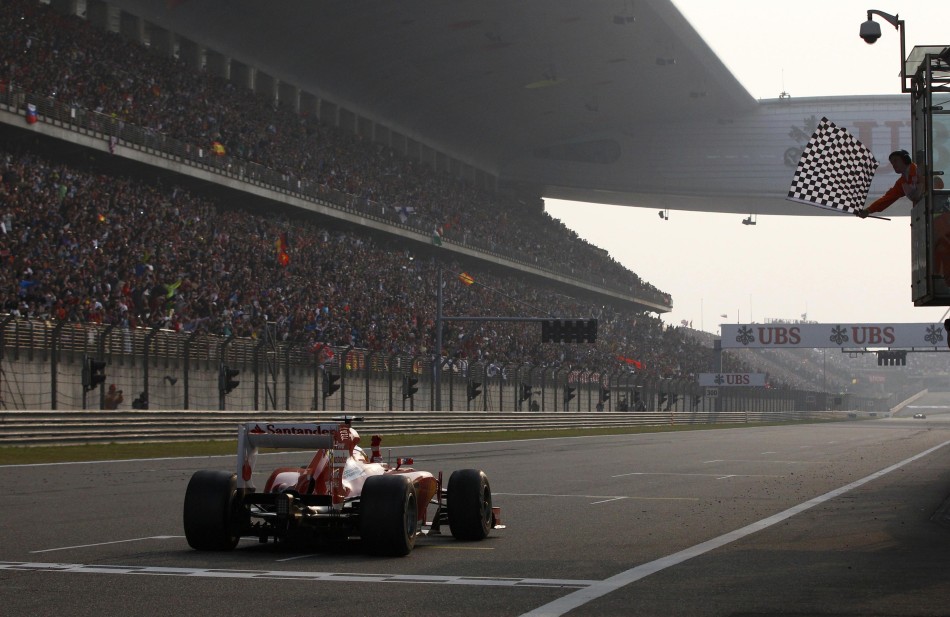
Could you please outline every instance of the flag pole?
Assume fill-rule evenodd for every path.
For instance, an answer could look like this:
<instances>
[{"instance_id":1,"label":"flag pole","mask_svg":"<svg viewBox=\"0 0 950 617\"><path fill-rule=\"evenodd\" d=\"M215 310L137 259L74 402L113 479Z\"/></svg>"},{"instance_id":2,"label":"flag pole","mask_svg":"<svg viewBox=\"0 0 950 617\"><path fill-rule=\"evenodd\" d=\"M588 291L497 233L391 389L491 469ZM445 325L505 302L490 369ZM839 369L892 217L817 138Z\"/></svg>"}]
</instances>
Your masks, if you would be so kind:
<instances>
[{"instance_id":1,"label":"flag pole","mask_svg":"<svg viewBox=\"0 0 950 617\"><path fill-rule=\"evenodd\" d=\"M868 213L865 218L870 218L888 221L892 220L887 217L881 216L876 214ZM848 213L841 210L835 208L834 210L839 212L843 215L847 215ZM856 210L850 214L860 217L856 214L857 210Z\"/></svg>"},{"instance_id":2,"label":"flag pole","mask_svg":"<svg viewBox=\"0 0 950 617\"><path fill-rule=\"evenodd\" d=\"M865 218L870 218L888 221L892 220L890 218L874 214L868 213ZM823 208L830 210L840 213L842 215L848 215L849 213L835 208ZM856 217L861 218L856 213L856 211L850 213Z\"/></svg>"}]
</instances>

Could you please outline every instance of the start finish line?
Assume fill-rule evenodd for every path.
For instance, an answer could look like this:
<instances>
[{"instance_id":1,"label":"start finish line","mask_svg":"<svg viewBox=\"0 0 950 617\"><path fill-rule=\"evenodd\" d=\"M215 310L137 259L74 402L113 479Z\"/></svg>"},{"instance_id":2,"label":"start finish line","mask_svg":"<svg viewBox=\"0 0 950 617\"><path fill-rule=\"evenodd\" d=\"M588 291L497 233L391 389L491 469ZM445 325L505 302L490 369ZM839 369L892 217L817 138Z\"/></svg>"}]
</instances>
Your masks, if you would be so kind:
<instances>
[{"instance_id":1,"label":"start finish line","mask_svg":"<svg viewBox=\"0 0 950 617\"><path fill-rule=\"evenodd\" d=\"M877 347L900 348L947 348L947 332L942 324L919 323L789 324L721 324L721 345L722 349L763 348L835 348L843 349Z\"/></svg>"}]
</instances>

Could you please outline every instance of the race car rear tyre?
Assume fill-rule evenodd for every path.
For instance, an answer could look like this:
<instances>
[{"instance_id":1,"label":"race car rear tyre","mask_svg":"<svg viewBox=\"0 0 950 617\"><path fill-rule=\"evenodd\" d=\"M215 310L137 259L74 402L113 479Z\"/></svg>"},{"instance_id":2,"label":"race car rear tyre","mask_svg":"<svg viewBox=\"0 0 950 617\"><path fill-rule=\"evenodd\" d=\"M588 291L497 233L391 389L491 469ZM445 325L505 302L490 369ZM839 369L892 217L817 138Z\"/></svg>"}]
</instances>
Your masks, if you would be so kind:
<instances>
[{"instance_id":1,"label":"race car rear tyre","mask_svg":"<svg viewBox=\"0 0 950 617\"><path fill-rule=\"evenodd\" d=\"M488 479L483 471L475 469L456 470L450 475L446 497L449 525L453 535L457 540L472 541L482 540L487 537L492 527L492 502L491 491Z\"/></svg>"},{"instance_id":2,"label":"race car rear tyre","mask_svg":"<svg viewBox=\"0 0 950 617\"><path fill-rule=\"evenodd\" d=\"M194 473L186 490L183 512L184 531L188 544L196 550L231 550L237 545L240 535L237 523L239 519L236 510L237 502L236 475L224 471L212 470L202 470Z\"/></svg>"},{"instance_id":3,"label":"race car rear tyre","mask_svg":"<svg viewBox=\"0 0 950 617\"><path fill-rule=\"evenodd\" d=\"M378 475L367 478L363 486L360 499L360 533L365 550L373 554L393 556L404 556L410 553L414 546L418 528L418 515L416 494L411 480L403 475Z\"/></svg>"}]
</instances>

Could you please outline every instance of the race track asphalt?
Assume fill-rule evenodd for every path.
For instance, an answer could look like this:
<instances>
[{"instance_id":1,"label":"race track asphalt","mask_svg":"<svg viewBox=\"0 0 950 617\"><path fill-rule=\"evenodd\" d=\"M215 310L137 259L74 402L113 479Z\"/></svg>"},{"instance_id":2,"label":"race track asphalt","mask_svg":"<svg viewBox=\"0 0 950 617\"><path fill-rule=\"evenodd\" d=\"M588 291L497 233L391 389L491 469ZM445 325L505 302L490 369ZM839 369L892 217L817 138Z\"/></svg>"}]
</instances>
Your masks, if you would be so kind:
<instances>
[{"instance_id":1,"label":"race track asphalt","mask_svg":"<svg viewBox=\"0 0 950 617\"><path fill-rule=\"evenodd\" d=\"M950 394L931 394L896 417L838 423L401 448L391 456L415 456L415 467L432 471L479 467L487 473L506 528L477 543L459 543L449 535L421 538L408 558L382 558L365 555L357 542L318 550L291 549L244 539L233 552L193 552L182 535L182 502L189 477L197 469L233 469L234 456L0 467L0 483L7 491L0 504L0 608L4 615L68 616L271 615L421 616L618 615L950 615L950 579L945 572L950 545L950 516L943 512L950 490ZM257 467L264 476L272 467L302 462L306 454L263 455ZM927 419L910 418L915 411L926 412Z\"/></svg>"}]
</instances>

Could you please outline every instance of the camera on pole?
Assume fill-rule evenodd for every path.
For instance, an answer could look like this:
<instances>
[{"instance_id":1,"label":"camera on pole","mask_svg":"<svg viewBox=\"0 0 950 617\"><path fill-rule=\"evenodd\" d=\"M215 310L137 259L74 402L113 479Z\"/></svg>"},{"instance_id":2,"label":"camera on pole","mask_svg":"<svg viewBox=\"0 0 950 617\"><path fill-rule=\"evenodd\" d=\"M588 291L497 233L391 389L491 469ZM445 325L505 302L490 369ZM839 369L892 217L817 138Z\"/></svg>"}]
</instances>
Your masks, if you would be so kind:
<instances>
[{"instance_id":1,"label":"camera on pole","mask_svg":"<svg viewBox=\"0 0 950 617\"><path fill-rule=\"evenodd\" d=\"M89 357L85 356L83 361L82 376L82 384L84 392L88 392L94 390L106 381L105 369L106 363Z\"/></svg>"},{"instance_id":2,"label":"camera on pole","mask_svg":"<svg viewBox=\"0 0 950 617\"><path fill-rule=\"evenodd\" d=\"M418 390L417 384L418 382L418 378L407 375L402 378L402 393L403 399L411 399Z\"/></svg>"},{"instance_id":3,"label":"camera on pole","mask_svg":"<svg viewBox=\"0 0 950 617\"><path fill-rule=\"evenodd\" d=\"M481 395L481 382L469 381L467 388L467 397L470 402Z\"/></svg>"},{"instance_id":4,"label":"camera on pole","mask_svg":"<svg viewBox=\"0 0 950 617\"><path fill-rule=\"evenodd\" d=\"M219 369L219 375L218 386L219 392L222 396L230 393L233 389L239 385L239 381L234 379L240 372L239 370L230 368L226 365L222 364Z\"/></svg>"},{"instance_id":5,"label":"camera on pole","mask_svg":"<svg viewBox=\"0 0 950 617\"><path fill-rule=\"evenodd\" d=\"M564 390L563 397L564 406L566 407L571 400L575 398L575 392L576 388L571 386L565 386Z\"/></svg>"},{"instance_id":6,"label":"camera on pole","mask_svg":"<svg viewBox=\"0 0 950 617\"><path fill-rule=\"evenodd\" d=\"M323 398L325 399L333 395L336 391L340 389L340 385L337 383L340 379L340 375L328 371L324 373L323 385L322 388Z\"/></svg>"}]
</instances>

